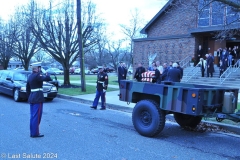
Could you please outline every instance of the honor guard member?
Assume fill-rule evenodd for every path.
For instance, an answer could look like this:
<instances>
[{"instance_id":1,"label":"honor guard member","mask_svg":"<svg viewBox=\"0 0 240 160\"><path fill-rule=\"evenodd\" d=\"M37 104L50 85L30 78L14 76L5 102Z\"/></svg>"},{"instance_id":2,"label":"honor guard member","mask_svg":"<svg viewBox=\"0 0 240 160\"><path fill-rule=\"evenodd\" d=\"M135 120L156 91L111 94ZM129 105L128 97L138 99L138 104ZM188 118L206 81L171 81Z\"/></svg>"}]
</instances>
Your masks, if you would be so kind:
<instances>
[{"instance_id":1,"label":"honor guard member","mask_svg":"<svg viewBox=\"0 0 240 160\"><path fill-rule=\"evenodd\" d=\"M32 69L32 73L29 76L27 82L26 89L28 97L28 101L30 104L30 137L35 138L44 136L39 133L39 126L41 121L43 105L44 100L43 91L43 81L51 81L51 80L50 76L46 73L46 75L42 75L40 72L41 68L41 62L37 62L39 63L35 63L31 64Z\"/></svg>"},{"instance_id":2,"label":"honor guard member","mask_svg":"<svg viewBox=\"0 0 240 160\"><path fill-rule=\"evenodd\" d=\"M100 110L105 110L106 108L106 92L108 84L108 77L107 72L106 74L103 70L103 68L104 67L100 66L98 67L99 71L97 75L97 82L96 82L97 84L96 89L97 87L96 91L96 95L92 105L91 108L96 109L97 109L98 104L100 96L101 96L101 106Z\"/></svg>"}]
</instances>

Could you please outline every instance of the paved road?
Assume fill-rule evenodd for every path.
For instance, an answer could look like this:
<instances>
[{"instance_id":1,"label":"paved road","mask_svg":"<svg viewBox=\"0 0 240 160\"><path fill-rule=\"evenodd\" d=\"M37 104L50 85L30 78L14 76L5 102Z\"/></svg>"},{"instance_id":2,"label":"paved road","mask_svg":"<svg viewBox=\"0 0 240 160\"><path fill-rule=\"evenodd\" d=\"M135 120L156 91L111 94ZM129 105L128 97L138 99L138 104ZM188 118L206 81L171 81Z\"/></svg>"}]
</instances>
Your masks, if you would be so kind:
<instances>
[{"instance_id":1,"label":"paved road","mask_svg":"<svg viewBox=\"0 0 240 160\"><path fill-rule=\"evenodd\" d=\"M0 159L20 159L16 157L18 156L23 159L43 159L44 157L51 156L51 159L72 160L90 159L99 160L109 159L122 160L128 160L164 159L204 160L208 159L215 160L234 160L240 159L240 144L240 136L219 133L209 132L202 133L198 132L193 132L182 130L179 126L174 123L167 121L166 126L159 136L153 138L149 138L141 136L137 133L132 125L131 118L131 114L126 112L121 112L109 109L104 111L98 110L91 110L88 105L82 104L78 102L70 101L58 98L44 104L44 108L42 121L40 129L41 133L45 134L45 138L29 138L29 105L25 102L16 103L9 97L0 95L1 106L0 107Z\"/></svg>"}]
</instances>

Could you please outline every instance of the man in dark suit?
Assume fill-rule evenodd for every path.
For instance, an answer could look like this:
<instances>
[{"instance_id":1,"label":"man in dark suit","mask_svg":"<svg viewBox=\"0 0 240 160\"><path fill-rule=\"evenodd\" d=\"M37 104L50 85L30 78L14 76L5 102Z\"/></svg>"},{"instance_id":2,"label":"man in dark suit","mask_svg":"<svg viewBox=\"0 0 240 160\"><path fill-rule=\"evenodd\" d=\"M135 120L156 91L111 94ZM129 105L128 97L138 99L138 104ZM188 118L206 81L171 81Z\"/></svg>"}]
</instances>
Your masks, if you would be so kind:
<instances>
[{"instance_id":1,"label":"man in dark suit","mask_svg":"<svg viewBox=\"0 0 240 160\"><path fill-rule=\"evenodd\" d=\"M122 64L124 65L122 65L124 69L124 79L128 78L127 77L127 74L128 70L125 63Z\"/></svg>"},{"instance_id":2,"label":"man in dark suit","mask_svg":"<svg viewBox=\"0 0 240 160\"><path fill-rule=\"evenodd\" d=\"M138 69L137 67L136 71L134 75L134 79L135 79L139 82L143 81L142 80L142 75L141 74L145 72L146 72L144 66L143 68L141 63L138 63Z\"/></svg>"},{"instance_id":3,"label":"man in dark suit","mask_svg":"<svg viewBox=\"0 0 240 160\"><path fill-rule=\"evenodd\" d=\"M126 73L125 69L123 65L123 62L120 62L118 69L118 82L120 86L120 80L122 80L126 79Z\"/></svg>"},{"instance_id":4,"label":"man in dark suit","mask_svg":"<svg viewBox=\"0 0 240 160\"><path fill-rule=\"evenodd\" d=\"M177 68L178 64L177 63L173 63L173 68L169 70L168 71L168 77L169 79L167 80L174 82L180 82L181 78L181 71L178 69Z\"/></svg>"},{"instance_id":5,"label":"man in dark suit","mask_svg":"<svg viewBox=\"0 0 240 160\"><path fill-rule=\"evenodd\" d=\"M204 58L204 53L201 45L199 45L199 47L195 55L195 57L194 66L195 66L199 63L200 59L200 58Z\"/></svg>"},{"instance_id":6,"label":"man in dark suit","mask_svg":"<svg viewBox=\"0 0 240 160\"><path fill-rule=\"evenodd\" d=\"M167 81L168 79L168 68L167 63L163 63L163 71L161 77L161 81Z\"/></svg>"},{"instance_id":7,"label":"man in dark suit","mask_svg":"<svg viewBox=\"0 0 240 160\"><path fill-rule=\"evenodd\" d=\"M209 77L209 73L212 78L213 76L214 67L213 64L213 58L208 54L206 54L207 61L206 59L207 63L207 77Z\"/></svg>"}]
</instances>

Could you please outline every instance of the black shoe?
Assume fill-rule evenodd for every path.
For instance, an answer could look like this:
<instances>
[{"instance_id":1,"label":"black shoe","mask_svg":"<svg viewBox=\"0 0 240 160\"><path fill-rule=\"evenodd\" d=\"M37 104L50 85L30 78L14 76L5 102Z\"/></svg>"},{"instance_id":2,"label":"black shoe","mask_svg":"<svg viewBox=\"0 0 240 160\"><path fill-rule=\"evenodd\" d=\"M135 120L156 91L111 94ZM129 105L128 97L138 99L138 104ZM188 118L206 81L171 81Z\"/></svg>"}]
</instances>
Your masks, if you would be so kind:
<instances>
[{"instance_id":1,"label":"black shoe","mask_svg":"<svg viewBox=\"0 0 240 160\"><path fill-rule=\"evenodd\" d=\"M35 136L31 136L29 137L36 138L40 138L45 136L43 135L37 135Z\"/></svg>"},{"instance_id":2,"label":"black shoe","mask_svg":"<svg viewBox=\"0 0 240 160\"><path fill-rule=\"evenodd\" d=\"M98 108L94 106L90 106L90 108L95 109L96 109Z\"/></svg>"},{"instance_id":3,"label":"black shoe","mask_svg":"<svg viewBox=\"0 0 240 160\"><path fill-rule=\"evenodd\" d=\"M106 110L106 108L100 108L100 110Z\"/></svg>"}]
</instances>

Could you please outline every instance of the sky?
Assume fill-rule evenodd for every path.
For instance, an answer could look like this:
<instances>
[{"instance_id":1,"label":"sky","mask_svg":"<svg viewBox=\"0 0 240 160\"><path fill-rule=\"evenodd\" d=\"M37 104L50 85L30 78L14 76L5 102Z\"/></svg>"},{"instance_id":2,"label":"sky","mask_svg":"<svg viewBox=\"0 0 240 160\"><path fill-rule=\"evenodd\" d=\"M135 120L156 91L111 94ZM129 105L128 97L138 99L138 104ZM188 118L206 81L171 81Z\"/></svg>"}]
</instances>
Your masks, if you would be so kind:
<instances>
[{"instance_id":1,"label":"sky","mask_svg":"<svg viewBox=\"0 0 240 160\"><path fill-rule=\"evenodd\" d=\"M125 24L125 25L129 24L130 16L131 11L133 11L137 8L145 21L146 21L146 23L150 21L166 3L169 0L92 0L92 2L96 4L97 13L101 13L101 17L106 20L107 26L107 30L111 33L116 33L115 36L121 38L123 35L120 34L121 32L119 25L120 24ZM12 14L14 10L14 7L20 5L25 4L30 0L0 0L0 15L3 19L7 20L8 16ZM50 0L37 0L38 2L47 4ZM54 3L59 3L60 0L53 0ZM83 2L88 0L82 0L82 2Z\"/></svg>"}]
</instances>

